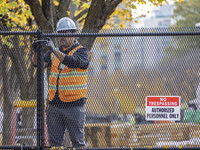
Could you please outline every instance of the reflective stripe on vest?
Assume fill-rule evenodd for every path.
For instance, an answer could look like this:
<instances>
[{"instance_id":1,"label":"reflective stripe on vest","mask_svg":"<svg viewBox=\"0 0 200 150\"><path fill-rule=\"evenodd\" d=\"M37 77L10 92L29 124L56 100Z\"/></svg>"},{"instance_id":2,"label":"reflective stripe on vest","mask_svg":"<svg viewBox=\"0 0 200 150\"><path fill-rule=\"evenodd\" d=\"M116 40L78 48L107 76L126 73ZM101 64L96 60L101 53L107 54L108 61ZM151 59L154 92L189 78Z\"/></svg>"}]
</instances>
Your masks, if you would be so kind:
<instances>
[{"instance_id":1,"label":"reflective stripe on vest","mask_svg":"<svg viewBox=\"0 0 200 150\"><path fill-rule=\"evenodd\" d=\"M83 89L87 88L87 84L82 84L84 85L73 85L69 86L71 85L63 86L59 85L59 90L76 90ZM49 85L49 88L53 90L57 90L57 89L56 85Z\"/></svg>"},{"instance_id":2,"label":"reflective stripe on vest","mask_svg":"<svg viewBox=\"0 0 200 150\"><path fill-rule=\"evenodd\" d=\"M52 101L54 97L57 90L58 88L58 92L60 100L66 102L70 102L75 101L83 97L87 97L86 96L87 83L86 85L87 75L88 69L82 70L84 69L76 68L69 68L60 62L60 61L52 52L51 57L51 59L52 63L50 76L49 79L49 89L48 96L50 101ZM68 55L72 56L75 51L82 46L77 46L77 47L70 51ZM58 83L58 87L57 85Z\"/></svg>"}]
</instances>

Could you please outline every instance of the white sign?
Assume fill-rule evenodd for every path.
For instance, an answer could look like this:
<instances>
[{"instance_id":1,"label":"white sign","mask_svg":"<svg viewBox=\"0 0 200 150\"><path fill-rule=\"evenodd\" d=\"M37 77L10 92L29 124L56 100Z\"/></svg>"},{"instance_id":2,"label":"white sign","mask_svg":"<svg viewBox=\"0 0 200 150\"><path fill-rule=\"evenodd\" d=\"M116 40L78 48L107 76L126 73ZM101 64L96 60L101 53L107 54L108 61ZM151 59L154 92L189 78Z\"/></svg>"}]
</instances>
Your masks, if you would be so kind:
<instances>
[{"instance_id":1,"label":"white sign","mask_svg":"<svg viewBox=\"0 0 200 150\"><path fill-rule=\"evenodd\" d=\"M146 99L146 120L149 121L180 121L180 97L178 96L147 96Z\"/></svg>"}]
</instances>

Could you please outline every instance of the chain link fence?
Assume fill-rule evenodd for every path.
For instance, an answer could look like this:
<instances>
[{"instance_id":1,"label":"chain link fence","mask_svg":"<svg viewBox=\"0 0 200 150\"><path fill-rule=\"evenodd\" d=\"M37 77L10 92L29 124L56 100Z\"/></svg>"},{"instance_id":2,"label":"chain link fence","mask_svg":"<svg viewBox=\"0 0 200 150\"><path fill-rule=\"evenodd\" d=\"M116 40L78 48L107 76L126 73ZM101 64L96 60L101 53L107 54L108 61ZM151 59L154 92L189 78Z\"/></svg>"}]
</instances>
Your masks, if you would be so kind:
<instances>
[{"instance_id":1,"label":"chain link fence","mask_svg":"<svg viewBox=\"0 0 200 150\"><path fill-rule=\"evenodd\" d=\"M54 42L56 46L61 45L59 37L74 37L84 46L90 48L91 58L88 70L87 85L87 99L86 103L84 131L85 139L85 149L100 148L108 149L137 148L141 149L154 148L200 148L200 36L200 28L148 28L126 29L103 30L98 33L94 30L90 30L78 31L78 33L68 33L40 32L35 29L24 29L1 27L0 36L1 36L0 49L0 112L0 149L35 149L41 146L43 148L50 148L49 138L47 126L47 113L50 106L48 98L48 85L51 69L43 69L43 55L48 51L40 51L37 58L40 59L36 68L33 64L32 59L33 52L31 46L34 39L46 37L50 37ZM162 105L161 101L157 102L154 106L150 107L147 105L148 97L156 96L162 98L178 97L178 104L174 105ZM62 147L73 147L70 137L71 133L66 130L63 140ZM69 126L75 126L72 122ZM151 116L147 115L152 112Z\"/></svg>"}]
</instances>

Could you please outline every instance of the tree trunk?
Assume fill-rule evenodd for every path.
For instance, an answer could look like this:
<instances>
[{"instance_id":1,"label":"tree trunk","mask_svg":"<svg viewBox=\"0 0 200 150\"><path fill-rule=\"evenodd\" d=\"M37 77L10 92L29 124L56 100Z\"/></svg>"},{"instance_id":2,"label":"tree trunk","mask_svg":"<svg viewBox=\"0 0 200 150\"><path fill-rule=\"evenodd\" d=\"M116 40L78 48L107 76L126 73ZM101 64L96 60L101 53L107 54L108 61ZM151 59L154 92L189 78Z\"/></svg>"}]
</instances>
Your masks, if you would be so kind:
<instances>
[{"instance_id":1,"label":"tree trunk","mask_svg":"<svg viewBox=\"0 0 200 150\"><path fill-rule=\"evenodd\" d=\"M27 68L25 60L25 57L27 57L25 54L25 48L27 47L19 47L19 37L17 37L12 41L16 41L18 42L13 42L14 44L15 49L12 50L10 54L12 56L11 60L14 62L15 68L15 73L18 74L18 78L20 82L19 81L20 87L20 99L23 100L28 101L34 99L36 99L36 76L33 76L33 66L31 66L28 70ZM33 129L34 127L34 119L35 115L34 114L35 112L33 108L23 108L22 111L22 128L26 128ZM21 140L21 144L29 145L29 146L34 144L32 139ZM34 135L32 131L30 131L22 133L23 136L32 136ZM30 55L28 59L30 62L31 57ZM29 41L24 41L25 43Z\"/></svg>"},{"instance_id":2,"label":"tree trunk","mask_svg":"<svg viewBox=\"0 0 200 150\"><path fill-rule=\"evenodd\" d=\"M12 109L12 105L10 103L9 99L9 95L8 90L9 92L8 84L8 80L7 63L7 56L5 51L3 48L3 55L2 59L3 65L2 71L3 77L3 93L4 97L3 104L4 111L3 128L3 138L2 145L10 145L11 141L11 126L9 126L10 124Z\"/></svg>"},{"instance_id":3,"label":"tree trunk","mask_svg":"<svg viewBox=\"0 0 200 150\"><path fill-rule=\"evenodd\" d=\"M106 0L108 1L102 0L93 0L90 7L88 11L88 14L85 20L85 23L83 28L83 32L85 32L98 33L102 28L105 24L107 20L114 11L118 5L118 4L122 2L122 0ZM97 37L83 37L81 38L80 39L80 43L82 44L89 49L91 49L94 42L96 38Z\"/></svg>"},{"instance_id":4,"label":"tree trunk","mask_svg":"<svg viewBox=\"0 0 200 150\"><path fill-rule=\"evenodd\" d=\"M9 92L9 80L8 67L8 63L6 51L5 46L3 46L3 55L2 60L3 66L2 70L3 78L3 109L4 114L3 125L3 134L2 145L11 145L11 134L12 128L11 124L12 114L12 105L10 101Z\"/></svg>"},{"instance_id":5,"label":"tree trunk","mask_svg":"<svg viewBox=\"0 0 200 150\"><path fill-rule=\"evenodd\" d=\"M4 44L4 54L6 57L10 56L10 58L12 62L11 69L12 67L12 73L10 74L9 75L7 71L6 73L5 67L8 71L8 64L7 64L3 61L4 68L3 69L3 75L4 87L3 89L5 94L4 97L4 101L5 103L3 108L9 111L4 111L6 114L4 113L5 122L4 125L4 129L6 129L9 124L11 124L7 122L10 121L12 113L9 112L10 111L12 111L12 104L15 99L16 101L16 93L21 95L18 95L19 98L20 96L20 100L25 100L27 101L36 98L36 78L33 74L34 70L32 65L29 69L28 69L26 65L25 57L27 57L25 51L25 47L19 47L19 41L20 41L18 36L15 36L15 37L11 39L14 46L14 48L10 49L6 46ZM22 112L22 127L25 128L32 128L33 130L34 122L34 109L30 108L25 108ZM21 142L24 144L29 145L33 145L33 140L22 140ZM12 84L19 85L17 89L20 87L20 91L15 89L17 88L13 85L9 85ZM28 133L26 132L21 135L33 135L33 133ZM31 56L27 59L30 61ZM12 132L9 128L8 132ZM28 41L22 41L25 43ZM6 139L10 139L11 138L4 138ZM14 82L16 80L19 82ZM8 131L3 131L6 133ZM6 137L9 135L7 133ZM13 81L11 80L16 79Z\"/></svg>"},{"instance_id":6,"label":"tree trunk","mask_svg":"<svg viewBox=\"0 0 200 150\"><path fill-rule=\"evenodd\" d=\"M8 53L11 50L5 45L3 45L2 63L3 68L2 66L3 85L3 107L4 111L3 130L3 145L9 145L11 144L12 126L12 121L13 117L12 115L13 105L12 105L14 100L16 100L19 95L19 86L17 77L15 73L15 68L13 65L9 67L10 61Z\"/></svg>"},{"instance_id":7,"label":"tree trunk","mask_svg":"<svg viewBox=\"0 0 200 150\"><path fill-rule=\"evenodd\" d=\"M25 0L26 3L30 6L32 13L35 18L37 25L43 30L47 31L51 31L55 30L56 24L59 19L65 16L68 16L66 12L68 9L69 11L70 0L68 1L60 0L57 8L56 10L53 4L50 0L43 0L42 3L47 5L43 6L45 5L40 6L39 2L36 0ZM115 10L118 5L123 1L121 0L92 0L90 7L88 10L87 17L86 17L84 26L82 32L85 32L98 33L102 28L105 25L106 21ZM83 45L89 49L91 49L96 37L81 37L79 41ZM91 29L93 30L88 30Z\"/></svg>"}]
</instances>

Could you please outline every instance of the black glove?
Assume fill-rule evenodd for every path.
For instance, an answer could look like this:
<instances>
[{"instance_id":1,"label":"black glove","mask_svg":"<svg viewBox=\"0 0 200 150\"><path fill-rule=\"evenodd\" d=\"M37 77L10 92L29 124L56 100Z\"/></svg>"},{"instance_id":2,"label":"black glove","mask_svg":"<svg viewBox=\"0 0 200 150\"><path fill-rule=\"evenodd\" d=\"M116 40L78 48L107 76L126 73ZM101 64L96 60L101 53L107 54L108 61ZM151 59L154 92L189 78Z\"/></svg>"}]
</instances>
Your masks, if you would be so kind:
<instances>
[{"instance_id":1,"label":"black glove","mask_svg":"<svg viewBox=\"0 0 200 150\"><path fill-rule=\"evenodd\" d=\"M48 39L44 39L46 40L34 40L31 44L32 49L35 53L36 52L41 48L43 48L43 44L44 46L48 41Z\"/></svg>"},{"instance_id":2,"label":"black glove","mask_svg":"<svg viewBox=\"0 0 200 150\"><path fill-rule=\"evenodd\" d=\"M54 54L57 50L53 42L50 38L47 38L47 42L46 43L42 43L44 44L42 45L44 49L47 49L53 52Z\"/></svg>"}]
</instances>

